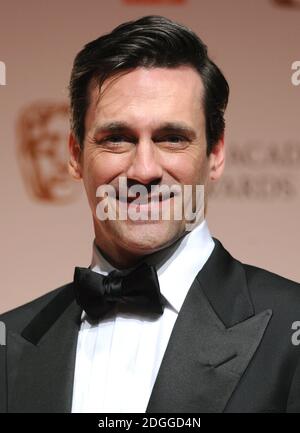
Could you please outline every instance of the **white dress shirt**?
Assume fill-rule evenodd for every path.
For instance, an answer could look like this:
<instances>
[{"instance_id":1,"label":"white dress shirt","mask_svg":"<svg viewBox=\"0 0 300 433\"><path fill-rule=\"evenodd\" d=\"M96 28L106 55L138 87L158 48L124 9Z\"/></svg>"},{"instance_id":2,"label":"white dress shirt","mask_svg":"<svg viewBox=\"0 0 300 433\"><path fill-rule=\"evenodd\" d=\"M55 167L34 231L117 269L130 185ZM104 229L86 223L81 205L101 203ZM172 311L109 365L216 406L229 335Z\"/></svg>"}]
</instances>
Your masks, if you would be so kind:
<instances>
[{"instance_id":1,"label":"white dress shirt","mask_svg":"<svg viewBox=\"0 0 300 433\"><path fill-rule=\"evenodd\" d=\"M104 318L97 324L90 324L83 311L81 327L79 333L77 347L73 393L72 412L113 413L145 413L155 380L175 322L188 291L197 274L204 265L211 254L214 247L214 243L205 221L203 222L170 247L149 256L145 261L156 266L161 293L165 299L164 313L160 316L146 318L122 313L116 308L114 314ZM106 275L115 269L103 256L94 243L91 270Z\"/></svg>"}]
</instances>

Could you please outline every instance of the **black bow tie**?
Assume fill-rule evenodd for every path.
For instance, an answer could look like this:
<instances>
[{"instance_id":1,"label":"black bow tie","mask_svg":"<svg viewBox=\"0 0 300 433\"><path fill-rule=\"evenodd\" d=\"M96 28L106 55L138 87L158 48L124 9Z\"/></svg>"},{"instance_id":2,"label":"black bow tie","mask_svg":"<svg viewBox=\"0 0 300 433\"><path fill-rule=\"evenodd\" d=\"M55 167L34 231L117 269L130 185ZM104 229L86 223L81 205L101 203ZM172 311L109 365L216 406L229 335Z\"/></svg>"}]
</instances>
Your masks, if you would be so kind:
<instances>
[{"instance_id":1,"label":"black bow tie","mask_svg":"<svg viewBox=\"0 0 300 433\"><path fill-rule=\"evenodd\" d=\"M124 304L136 307L138 312L152 313L156 313L160 315L163 313L163 303L162 296L160 292L156 269L145 263L143 263L132 271L125 273L121 271L114 270L106 276L102 275L87 268L76 267L74 274L74 282L75 294L77 302L83 309L91 319L96 320L100 319L117 304Z\"/></svg>"}]
</instances>

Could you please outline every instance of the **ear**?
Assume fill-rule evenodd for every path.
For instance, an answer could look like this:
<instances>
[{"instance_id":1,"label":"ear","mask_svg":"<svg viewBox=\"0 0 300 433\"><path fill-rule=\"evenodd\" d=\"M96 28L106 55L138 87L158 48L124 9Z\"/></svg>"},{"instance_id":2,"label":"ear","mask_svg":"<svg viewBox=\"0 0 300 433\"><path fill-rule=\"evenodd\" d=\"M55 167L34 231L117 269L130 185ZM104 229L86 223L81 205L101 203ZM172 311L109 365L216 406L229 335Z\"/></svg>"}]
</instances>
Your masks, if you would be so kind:
<instances>
[{"instance_id":1,"label":"ear","mask_svg":"<svg viewBox=\"0 0 300 433\"><path fill-rule=\"evenodd\" d=\"M71 132L69 136L69 141L68 145L69 149L69 156L68 169L70 174L74 179L78 180L82 178L81 163L80 164L81 155L82 151L79 144L74 136L75 135Z\"/></svg>"},{"instance_id":2,"label":"ear","mask_svg":"<svg viewBox=\"0 0 300 433\"><path fill-rule=\"evenodd\" d=\"M213 181L218 180L221 176L224 170L225 164L225 153L224 136L222 136L222 137L214 146L208 158L209 158L210 171L209 174L209 179Z\"/></svg>"}]
</instances>

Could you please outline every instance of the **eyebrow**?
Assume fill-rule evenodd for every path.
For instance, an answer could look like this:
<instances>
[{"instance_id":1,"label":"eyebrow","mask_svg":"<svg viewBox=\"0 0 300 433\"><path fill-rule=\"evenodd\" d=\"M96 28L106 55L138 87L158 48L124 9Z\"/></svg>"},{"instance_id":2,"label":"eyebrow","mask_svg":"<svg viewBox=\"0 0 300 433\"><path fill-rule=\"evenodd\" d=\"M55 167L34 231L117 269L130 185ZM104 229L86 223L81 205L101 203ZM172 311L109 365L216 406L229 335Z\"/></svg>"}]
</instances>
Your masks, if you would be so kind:
<instances>
[{"instance_id":1,"label":"eyebrow","mask_svg":"<svg viewBox=\"0 0 300 433\"><path fill-rule=\"evenodd\" d=\"M186 134L191 139L195 139L197 135L195 130L189 126L184 123L180 122L165 122L156 127L155 130L156 133L177 133ZM111 121L113 122L108 122L101 125L98 125L95 129L94 135L102 134L107 133L118 133L128 131L126 132L135 130L127 122L117 121Z\"/></svg>"}]
</instances>

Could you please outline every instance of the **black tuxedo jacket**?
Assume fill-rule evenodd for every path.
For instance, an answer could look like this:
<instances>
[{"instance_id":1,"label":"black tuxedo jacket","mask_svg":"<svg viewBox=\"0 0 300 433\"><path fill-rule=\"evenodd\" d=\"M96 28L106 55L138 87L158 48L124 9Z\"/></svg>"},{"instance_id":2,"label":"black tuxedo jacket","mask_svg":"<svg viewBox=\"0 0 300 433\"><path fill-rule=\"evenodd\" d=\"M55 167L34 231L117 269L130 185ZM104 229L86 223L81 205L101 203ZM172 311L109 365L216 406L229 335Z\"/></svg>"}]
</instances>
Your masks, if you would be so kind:
<instances>
[{"instance_id":1,"label":"black tuxedo jacket","mask_svg":"<svg viewBox=\"0 0 300 433\"><path fill-rule=\"evenodd\" d=\"M215 247L211 256L192 284L176 321L147 406L146 413L229 412L300 412L300 346L292 344L292 323L300 320L300 285L261 269L243 264L232 257L215 238ZM71 412L76 347L81 311L74 299L73 285L70 283L0 317L7 327L7 345L0 347L0 412Z\"/></svg>"}]
</instances>

